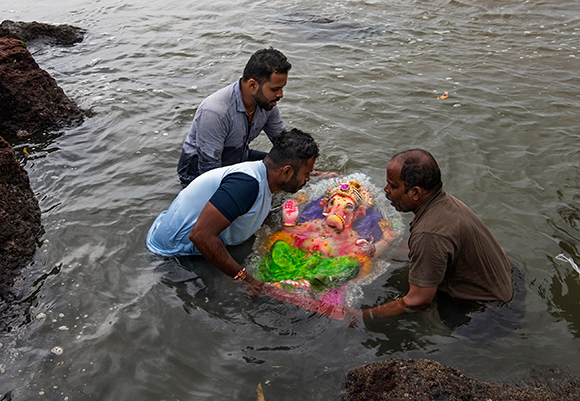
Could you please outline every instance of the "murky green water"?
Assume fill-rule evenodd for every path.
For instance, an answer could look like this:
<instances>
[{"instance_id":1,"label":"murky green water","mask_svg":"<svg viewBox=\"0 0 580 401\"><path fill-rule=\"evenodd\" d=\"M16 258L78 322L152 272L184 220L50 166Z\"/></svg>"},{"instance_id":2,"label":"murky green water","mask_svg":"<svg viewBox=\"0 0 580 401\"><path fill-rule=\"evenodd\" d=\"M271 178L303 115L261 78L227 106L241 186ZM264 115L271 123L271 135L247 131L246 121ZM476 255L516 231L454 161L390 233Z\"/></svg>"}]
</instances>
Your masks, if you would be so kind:
<instances>
[{"instance_id":1,"label":"murky green water","mask_svg":"<svg viewBox=\"0 0 580 401\"><path fill-rule=\"evenodd\" d=\"M578 2L416 1L216 1L208 3L175 1L20 1L0 5L0 19L72 24L88 30L83 42L71 48L31 48L37 61L81 107L97 113L82 126L15 145L43 209L43 242L22 286L35 290L26 303L26 322L0 338L0 395L12 391L12 400L253 400L260 381L268 400L326 400L342 383L347 372L356 366L392 357L433 359L481 380L510 382L522 379L533 365L554 363L579 368L580 279L569 264L555 259L562 252L580 262L579 200L580 82L580 6ZM174 170L196 106L204 97L238 78L251 52L270 45L283 51L294 65L279 109L288 125L313 133L323 151L317 167L346 174L364 171L379 188L384 184L386 163L395 152L418 146L430 150L442 166L445 189L465 202L486 222L525 277L526 314L512 332L480 343L442 326L435 310L353 328L265 297L251 297L198 257L178 261L193 272L148 254L144 242L149 225L181 189ZM359 303L370 305L405 292L405 253L395 252L389 256L390 271L367 287ZM241 262L251 250L251 242L232 251ZM254 147L268 150L268 140L260 137ZM54 346L63 347L63 355L50 353ZM447 100L436 98L448 90Z\"/></svg>"}]
</instances>

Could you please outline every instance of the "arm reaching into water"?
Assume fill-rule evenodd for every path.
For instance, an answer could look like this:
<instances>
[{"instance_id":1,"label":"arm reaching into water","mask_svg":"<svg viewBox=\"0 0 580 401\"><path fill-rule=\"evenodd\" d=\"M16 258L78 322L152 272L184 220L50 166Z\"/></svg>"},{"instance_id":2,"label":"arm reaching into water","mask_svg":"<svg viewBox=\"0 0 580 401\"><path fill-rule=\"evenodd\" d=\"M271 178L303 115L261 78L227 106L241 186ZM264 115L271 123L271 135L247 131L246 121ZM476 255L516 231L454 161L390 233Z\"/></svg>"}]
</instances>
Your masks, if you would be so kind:
<instances>
[{"instance_id":1,"label":"arm reaching into water","mask_svg":"<svg viewBox=\"0 0 580 401\"><path fill-rule=\"evenodd\" d=\"M215 206L208 202L202 211L189 236L190 240L205 258L214 266L225 274L231 277L235 277L242 271L242 267L234 260L219 237L219 234L228 227L231 223ZM248 274L244 278L249 284L258 289L263 284Z\"/></svg>"},{"instance_id":2,"label":"arm reaching into water","mask_svg":"<svg viewBox=\"0 0 580 401\"><path fill-rule=\"evenodd\" d=\"M327 172L314 169L311 174L311 176L316 176L322 179L327 179L332 178L343 177L339 174L334 172Z\"/></svg>"},{"instance_id":3,"label":"arm reaching into water","mask_svg":"<svg viewBox=\"0 0 580 401\"><path fill-rule=\"evenodd\" d=\"M390 317L426 309L434 299L437 290L437 286L431 287L420 287L411 284L410 289L406 296L376 307L362 310L362 319L370 319Z\"/></svg>"}]
</instances>

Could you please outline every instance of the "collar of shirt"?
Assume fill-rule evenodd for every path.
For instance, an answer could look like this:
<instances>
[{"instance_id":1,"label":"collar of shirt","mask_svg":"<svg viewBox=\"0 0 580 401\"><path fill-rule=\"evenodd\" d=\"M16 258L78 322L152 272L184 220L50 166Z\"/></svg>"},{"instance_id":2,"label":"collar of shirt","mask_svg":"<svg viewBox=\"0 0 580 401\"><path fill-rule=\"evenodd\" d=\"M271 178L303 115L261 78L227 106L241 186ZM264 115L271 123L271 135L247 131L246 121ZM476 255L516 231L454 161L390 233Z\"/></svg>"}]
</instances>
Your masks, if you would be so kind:
<instances>
[{"instance_id":1,"label":"collar of shirt","mask_svg":"<svg viewBox=\"0 0 580 401\"><path fill-rule=\"evenodd\" d=\"M242 78L240 78L234 86L234 91L236 103L236 107L237 111L242 113L246 113L245 105L244 105L242 97L241 88L241 84Z\"/></svg>"},{"instance_id":2,"label":"collar of shirt","mask_svg":"<svg viewBox=\"0 0 580 401\"><path fill-rule=\"evenodd\" d=\"M237 85L234 85L234 89L236 104L236 108L237 112L242 113L247 116L247 111L242 99L241 84L242 78L241 78L237 81ZM258 113L262 110L257 104L254 115L254 119Z\"/></svg>"}]
</instances>

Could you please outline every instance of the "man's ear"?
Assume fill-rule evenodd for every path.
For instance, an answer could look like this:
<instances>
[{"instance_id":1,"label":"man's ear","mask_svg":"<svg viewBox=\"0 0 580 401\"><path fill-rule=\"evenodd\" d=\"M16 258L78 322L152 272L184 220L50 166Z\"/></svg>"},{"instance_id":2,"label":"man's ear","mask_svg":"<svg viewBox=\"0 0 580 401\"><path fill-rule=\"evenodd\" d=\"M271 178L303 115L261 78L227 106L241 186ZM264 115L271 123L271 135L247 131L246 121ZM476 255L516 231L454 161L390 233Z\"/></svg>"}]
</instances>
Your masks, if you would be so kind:
<instances>
[{"instance_id":1,"label":"man's ear","mask_svg":"<svg viewBox=\"0 0 580 401\"><path fill-rule=\"evenodd\" d=\"M293 176L294 172L294 170L292 166L290 165L285 165L281 170L281 174L284 178L288 179Z\"/></svg>"},{"instance_id":2,"label":"man's ear","mask_svg":"<svg viewBox=\"0 0 580 401\"><path fill-rule=\"evenodd\" d=\"M255 79L251 78L249 78L247 82L247 84L249 88L252 92L254 92L258 90L260 85L259 84Z\"/></svg>"},{"instance_id":3,"label":"man's ear","mask_svg":"<svg viewBox=\"0 0 580 401\"><path fill-rule=\"evenodd\" d=\"M412 199L415 201L417 201L421 199L423 195L424 191L424 189L418 186L417 186L410 188Z\"/></svg>"}]
</instances>

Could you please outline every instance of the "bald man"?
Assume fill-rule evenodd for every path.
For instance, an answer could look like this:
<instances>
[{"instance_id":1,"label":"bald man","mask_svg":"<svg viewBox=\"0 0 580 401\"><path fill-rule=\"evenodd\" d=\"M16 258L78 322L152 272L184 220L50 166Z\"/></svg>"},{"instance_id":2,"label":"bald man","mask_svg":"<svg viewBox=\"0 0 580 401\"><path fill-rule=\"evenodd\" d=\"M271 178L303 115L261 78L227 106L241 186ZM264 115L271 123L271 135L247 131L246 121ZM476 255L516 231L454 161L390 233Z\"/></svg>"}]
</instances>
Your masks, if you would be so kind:
<instances>
[{"instance_id":1,"label":"bald man","mask_svg":"<svg viewBox=\"0 0 580 401\"><path fill-rule=\"evenodd\" d=\"M405 296L382 305L362 310L363 319L394 316L427 308L439 291L459 300L508 302L513 298L512 264L488 228L465 204L443 191L439 166L431 154L425 150L415 149L396 154L388 164L385 190L387 198L398 211L415 213L410 227L409 250L409 278L410 290Z\"/></svg>"}]
</instances>

